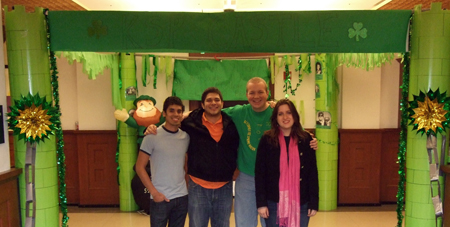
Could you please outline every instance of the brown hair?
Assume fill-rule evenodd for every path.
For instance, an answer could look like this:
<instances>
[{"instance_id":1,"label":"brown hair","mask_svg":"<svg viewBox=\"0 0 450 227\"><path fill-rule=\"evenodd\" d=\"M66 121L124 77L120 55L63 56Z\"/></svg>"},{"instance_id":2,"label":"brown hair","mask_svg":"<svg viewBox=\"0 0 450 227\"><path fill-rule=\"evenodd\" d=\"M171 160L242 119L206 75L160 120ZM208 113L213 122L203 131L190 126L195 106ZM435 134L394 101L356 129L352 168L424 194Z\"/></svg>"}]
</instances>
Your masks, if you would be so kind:
<instances>
[{"instance_id":1,"label":"brown hair","mask_svg":"<svg viewBox=\"0 0 450 227\"><path fill-rule=\"evenodd\" d=\"M298 112L295 107L293 103L288 99L283 99L278 101L273 111L271 118L270 117L271 123L271 129L265 132L265 134L269 136L269 142L275 145L279 144L278 140L278 136L280 132L279 125L278 127L277 117L279 109L281 105L288 105L289 108L292 114L294 122L292 126L290 137L293 137L295 140L300 141L304 139L308 138L309 133L304 130L300 122L300 118Z\"/></svg>"}]
</instances>

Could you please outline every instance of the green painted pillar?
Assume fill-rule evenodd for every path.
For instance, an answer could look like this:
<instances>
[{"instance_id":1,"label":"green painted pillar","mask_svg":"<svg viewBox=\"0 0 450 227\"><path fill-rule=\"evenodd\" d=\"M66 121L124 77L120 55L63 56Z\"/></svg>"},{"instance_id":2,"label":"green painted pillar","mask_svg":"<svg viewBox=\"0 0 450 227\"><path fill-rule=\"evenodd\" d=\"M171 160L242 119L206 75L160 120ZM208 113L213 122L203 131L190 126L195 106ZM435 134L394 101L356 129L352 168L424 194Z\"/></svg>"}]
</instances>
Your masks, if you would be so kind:
<instances>
[{"instance_id":1,"label":"green painted pillar","mask_svg":"<svg viewBox=\"0 0 450 227\"><path fill-rule=\"evenodd\" d=\"M333 210L337 208L337 184L338 162L338 127L337 122L338 118L337 103L337 91L335 82L335 65L334 65L330 54L315 54L316 62L315 66L316 76L316 99L315 103L316 109L316 120L320 120L316 124L316 136L319 142L319 148L316 153L319 178L319 210L325 211L329 210Z\"/></svg>"},{"instance_id":2,"label":"green painted pillar","mask_svg":"<svg viewBox=\"0 0 450 227\"><path fill-rule=\"evenodd\" d=\"M42 96L47 96L47 101L52 99L52 94L50 72L49 55L47 47L47 34L45 24L45 19L42 8L35 8L35 13L26 13L24 6L15 6L15 9L9 12L7 6L5 6L5 25L7 41L7 54L9 62L9 72L11 96L12 100L19 100L23 94L25 96L30 93L34 95L38 93ZM35 171L36 209L36 227L46 227L59 226L58 180L57 175L56 149L55 136L50 136L50 139L37 144L36 154ZM25 164L26 143L14 136L15 162L17 168L24 168ZM20 199L21 205L22 225L25 226L25 178L23 173L19 176Z\"/></svg>"},{"instance_id":3,"label":"green painted pillar","mask_svg":"<svg viewBox=\"0 0 450 227\"><path fill-rule=\"evenodd\" d=\"M137 141L137 132L136 128L128 127L125 123L119 122L120 145L119 146L119 160L120 172L119 176L120 208L121 211L136 211L138 207L134 200L131 188L131 181L135 174L133 167L136 161L138 152ZM121 94L121 101L124 108L128 110L135 108L133 102L137 97L137 83L136 76L135 57L133 53L130 54L126 53L120 53L120 62L121 66L120 70L122 83Z\"/></svg>"},{"instance_id":4,"label":"green painted pillar","mask_svg":"<svg viewBox=\"0 0 450 227\"><path fill-rule=\"evenodd\" d=\"M441 3L432 3L430 11L422 12L421 5L415 6L413 20L411 42L410 78L409 95L409 101L414 100L413 95L419 95L420 90L426 93L430 89L434 91L439 88L441 93L446 91L449 96L450 76L450 12L441 9ZM429 227L436 226L434 209L431 198L429 168L426 144L427 136L419 134L412 130L413 126L409 126L408 130L406 160L406 169L405 223L407 227ZM441 137L439 134L438 139L438 153L441 153ZM442 190L444 188L442 178L440 182Z\"/></svg>"}]
</instances>

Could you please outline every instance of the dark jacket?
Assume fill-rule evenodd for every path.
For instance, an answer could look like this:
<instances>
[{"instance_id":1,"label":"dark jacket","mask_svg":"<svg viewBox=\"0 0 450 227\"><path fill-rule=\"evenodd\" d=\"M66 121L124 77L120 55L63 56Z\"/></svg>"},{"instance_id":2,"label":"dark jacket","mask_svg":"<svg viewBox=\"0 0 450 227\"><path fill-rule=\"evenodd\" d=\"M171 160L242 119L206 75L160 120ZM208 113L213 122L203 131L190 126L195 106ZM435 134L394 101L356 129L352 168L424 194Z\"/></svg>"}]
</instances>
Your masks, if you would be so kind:
<instances>
[{"instance_id":1,"label":"dark jacket","mask_svg":"<svg viewBox=\"0 0 450 227\"><path fill-rule=\"evenodd\" d=\"M200 108L190 113L188 117L182 121L181 129L187 132L190 137L190 141L188 149L188 174L207 181L216 182L224 182L231 181L232 177L237 165L237 151L239 143L239 136L235 125L229 116L222 112L223 134L218 143L211 136L208 129L202 123L202 117L204 110Z\"/></svg>"},{"instance_id":2,"label":"dark jacket","mask_svg":"<svg viewBox=\"0 0 450 227\"><path fill-rule=\"evenodd\" d=\"M257 152L255 171L255 183L257 208L267 206L267 200L270 200L274 202L279 202L279 189L280 167L280 147L272 145L269 141L269 137L265 133L260 141ZM301 168L300 173L300 204L302 205L308 202L308 209L318 210L318 175L315 151L310 146L311 136L308 135L308 138L299 142L298 147ZM290 154L293 151L289 151Z\"/></svg>"}]
</instances>

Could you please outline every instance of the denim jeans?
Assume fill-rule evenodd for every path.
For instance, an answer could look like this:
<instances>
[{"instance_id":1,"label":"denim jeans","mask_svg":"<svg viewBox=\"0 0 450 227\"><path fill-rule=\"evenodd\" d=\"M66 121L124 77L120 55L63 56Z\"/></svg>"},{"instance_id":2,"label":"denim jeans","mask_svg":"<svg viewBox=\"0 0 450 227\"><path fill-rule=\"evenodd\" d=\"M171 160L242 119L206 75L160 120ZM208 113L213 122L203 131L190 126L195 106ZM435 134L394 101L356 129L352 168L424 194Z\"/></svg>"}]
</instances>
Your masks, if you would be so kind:
<instances>
[{"instance_id":1,"label":"denim jeans","mask_svg":"<svg viewBox=\"0 0 450 227\"><path fill-rule=\"evenodd\" d=\"M188 208L189 222L189 227L207 227L210 219L211 219L211 227L230 227L230 218L232 207L232 180L220 188L216 189L207 189L197 184L190 179L188 188L189 204Z\"/></svg>"},{"instance_id":2,"label":"denim jeans","mask_svg":"<svg viewBox=\"0 0 450 227\"><path fill-rule=\"evenodd\" d=\"M278 203L268 200L268 204L269 216L266 220L265 218L266 227L278 227L277 221L277 217ZM308 203L307 203L300 206L300 227L306 227L308 226L310 217L308 217Z\"/></svg>"},{"instance_id":3,"label":"denim jeans","mask_svg":"<svg viewBox=\"0 0 450 227\"><path fill-rule=\"evenodd\" d=\"M151 199L150 206L150 223L151 227L166 227L168 222L168 227L184 227L187 213L188 209L188 195L172 199L168 202L165 201L161 202L155 202Z\"/></svg>"},{"instance_id":4,"label":"denim jeans","mask_svg":"<svg viewBox=\"0 0 450 227\"><path fill-rule=\"evenodd\" d=\"M256 227L258 224L258 214L256 204L255 185L255 181L253 176L240 172L235 185L235 219L236 227ZM262 227L266 226L263 218L260 218L260 220Z\"/></svg>"}]
</instances>

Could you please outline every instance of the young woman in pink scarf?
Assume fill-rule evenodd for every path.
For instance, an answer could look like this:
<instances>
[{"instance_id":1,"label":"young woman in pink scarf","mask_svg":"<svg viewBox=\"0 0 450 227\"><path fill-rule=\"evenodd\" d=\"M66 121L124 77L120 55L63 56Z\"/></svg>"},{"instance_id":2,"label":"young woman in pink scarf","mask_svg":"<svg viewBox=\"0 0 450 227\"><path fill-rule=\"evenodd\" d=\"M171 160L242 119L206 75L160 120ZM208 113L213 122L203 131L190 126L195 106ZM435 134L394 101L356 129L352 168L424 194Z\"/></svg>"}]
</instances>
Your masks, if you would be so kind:
<instances>
[{"instance_id":1,"label":"young woman in pink scarf","mask_svg":"<svg viewBox=\"0 0 450 227\"><path fill-rule=\"evenodd\" d=\"M267 227L307 227L309 222L309 218L315 215L318 210L318 176L315 152L308 144L312 139L310 134L303 130L299 120L299 115L293 103L288 98L277 102L271 117L271 130L265 132L260 141L257 152L255 171L256 200L259 215L264 218Z\"/></svg>"}]
</instances>

